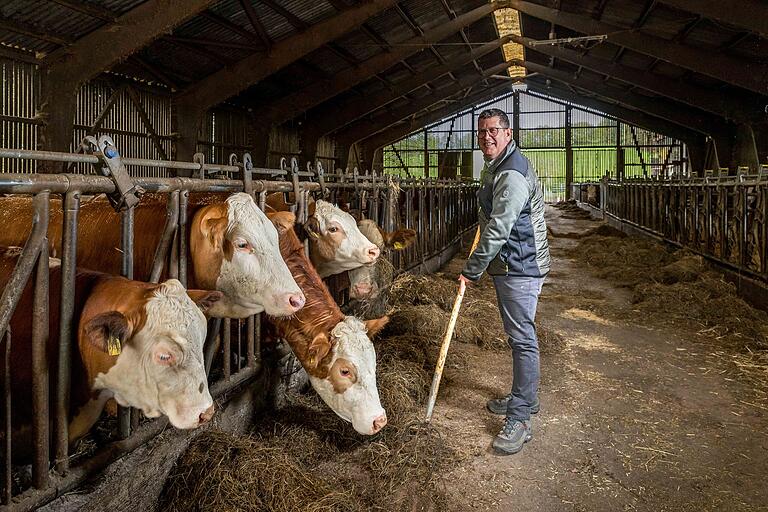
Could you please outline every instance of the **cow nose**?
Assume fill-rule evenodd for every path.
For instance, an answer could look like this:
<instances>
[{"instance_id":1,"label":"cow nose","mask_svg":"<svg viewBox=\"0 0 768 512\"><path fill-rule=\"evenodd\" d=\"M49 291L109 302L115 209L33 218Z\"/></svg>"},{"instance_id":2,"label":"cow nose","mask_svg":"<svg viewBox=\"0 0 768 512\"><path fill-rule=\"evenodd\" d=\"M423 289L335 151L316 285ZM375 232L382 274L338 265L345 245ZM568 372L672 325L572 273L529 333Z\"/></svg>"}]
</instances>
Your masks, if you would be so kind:
<instances>
[{"instance_id":1,"label":"cow nose","mask_svg":"<svg viewBox=\"0 0 768 512\"><path fill-rule=\"evenodd\" d=\"M200 424L203 424L209 421L213 417L215 410L215 408L213 404L210 407L200 414L199 418Z\"/></svg>"},{"instance_id":2,"label":"cow nose","mask_svg":"<svg viewBox=\"0 0 768 512\"><path fill-rule=\"evenodd\" d=\"M353 288L354 296L353 298L361 299L367 297L371 294L372 290L372 286L367 283L357 283Z\"/></svg>"},{"instance_id":3,"label":"cow nose","mask_svg":"<svg viewBox=\"0 0 768 512\"><path fill-rule=\"evenodd\" d=\"M367 254L370 260L373 261L380 255L380 251L378 247L374 246L373 247L368 249Z\"/></svg>"},{"instance_id":4,"label":"cow nose","mask_svg":"<svg viewBox=\"0 0 768 512\"><path fill-rule=\"evenodd\" d=\"M372 433L374 434L380 431L387 423L387 418L386 413L384 413L378 417L374 419L373 424Z\"/></svg>"},{"instance_id":5,"label":"cow nose","mask_svg":"<svg viewBox=\"0 0 768 512\"><path fill-rule=\"evenodd\" d=\"M303 307L305 303L305 298L303 294L299 293L300 294L294 294L290 295L288 300L290 305L297 311Z\"/></svg>"}]
</instances>

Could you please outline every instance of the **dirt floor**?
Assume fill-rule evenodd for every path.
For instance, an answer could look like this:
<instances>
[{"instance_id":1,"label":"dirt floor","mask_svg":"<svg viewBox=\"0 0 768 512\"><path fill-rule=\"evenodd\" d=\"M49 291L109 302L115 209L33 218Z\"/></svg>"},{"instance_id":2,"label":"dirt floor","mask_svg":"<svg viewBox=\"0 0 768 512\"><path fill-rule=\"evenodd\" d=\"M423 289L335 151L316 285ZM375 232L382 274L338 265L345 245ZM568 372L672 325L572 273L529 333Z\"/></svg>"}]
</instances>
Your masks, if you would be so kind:
<instances>
[{"instance_id":1,"label":"dirt floor","mask_svg":"<svg viewBox=\"0 0 768 512\"><path fill-rule=\"evenodd\" d=\"M595 277L580 263L568 256L579 240L574 236L598 225L597 221L576 219L548 206L548 224L559 237L550 237L553 265L539 304L537 323L562 336L567 346L560 353L542 355L541 412L533 418L534 437L518 455L501 457L494 454L489 446L503 419L485 411L486 399L507 394L511 381L511 355L465 343L453 344L446 372L448 383L440 393L433 421L446 434L446 443L467 457L445 479L451 510L528 511L619 511L768 510L768 402L764 390L737 375L727 349L717 345L697 324L670 326L659 318L641 313L632 302L632 291ZM486 277L467 296L493 297L492 285ZM443 271L446 277L457 274L464 260L456 258ZM450 357L466 359L466 363L450 369Z\"/></svg>"}]
</instances>

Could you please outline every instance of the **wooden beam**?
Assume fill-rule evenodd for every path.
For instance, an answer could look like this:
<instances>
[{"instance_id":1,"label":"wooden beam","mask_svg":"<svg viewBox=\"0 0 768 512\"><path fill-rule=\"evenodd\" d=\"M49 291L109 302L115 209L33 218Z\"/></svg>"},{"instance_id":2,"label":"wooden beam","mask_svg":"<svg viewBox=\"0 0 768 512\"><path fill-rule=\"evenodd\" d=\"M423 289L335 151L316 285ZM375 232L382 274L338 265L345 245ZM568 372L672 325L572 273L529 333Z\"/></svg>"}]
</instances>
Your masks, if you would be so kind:
<instances>
[{"instance_id":1,"label":"wooden beam","mask_svg":"<svg viewBox=\"0 0 768 512\"><path fill-rule=\"evenodd\" d=\"M768 4L760 0L741 0L734 2L724 2L720 0L658 0L662 3L680 10L701 15L707 18L723 22L755 32L765 38L768 37Z\"/></svg>"},{"instance_id":2,"label":"wooden beam","mask_svg":"<svg viewBox=\"0 0 768 512\"><path fill-rule=\"evenodd\" d=\"M414 112L418 112L427 108L438 102L460 93L477 84L479 80L477 76L469 76L463 78L455 83L438 89L424 97L413 100L401 107L386 111L369 119L361 119L349 125L342 130L336 133L336 138L343 144L350 144L361 139L360 134L367 136L383 130L411 116ZM505 62L482 72L482 77L488 77L506 71L511 63Z\"/></svg>"},{"instance_id":3,"label":"wooden beam","mask_svg":"<svg viewBox=\"0 0 768 512\"><path fill-rule=\"evenodd\" d=\"M397 0L373 0L351 8L331 18L313 25L304 32L275 43L268 53L256 53L215 73L192 86L179 97L179 104L203 111L236 95L247 88L311 52L352 30L371 17L396 4Z\"/></svg>"},{"instance_id":4,"label":"wooden beam","mask_svg":"<svg viewBox=\"0 0 768 512\"><path fill-rule=\"evenodd\" d=\"M212 46L226 48L232 48L253 51L266 48L260 44L254 45L253 43L243 42L224 41L193 37L173 36L164 36L162 41L174 42L178 42L190 45L196 45L205 47Z\"/></svg>"},{"instance_id":5,"label":"wooden beam","mask_svg":"<svg viewBox=\"0 0 768 512\"><path fill-rule=\"evenodd\" d=\"M270 104L259 108L263 118L273 122L281 122L290 119L368 79L375 74L385 70L421 50L454 34L460 29L473 23L486 16L505 4L494 3L481 6L453 20L427 32L422 36L417 36L402 43L388 52L378 54L360 64L358 68L339 75L334 78L294 92Z\"/></svg>"},{"instance_id":6,"label":"wooden beam","mask_svg":"<svg viewBox=\"0 0 768 512\"><path fill-rule=\"evenodd\" d=\"M470 105L481 103L509 89L509 85L505 83L496 85L479 91L465 98L462 102L452 103L444 107L429 112L421 116L417 116L413 118L408 122L402 123L395 125L384 131L363 139L358 143L374 151L387 144L391 143L400 139L412 132L422 128L427 125L450 116L466 108Z\"/></svg>"},{"instance_id":7,"label":"wooden beam","mask_svg":"<svg viewBox=\"0 0 768 512\"><path fill-rule=\"evenodd\" d=\"M543 65L529 62L519 64L525 66L529 71L538 73L564 83L572 85L618 102L631 108L635 108L704 134L712 135L729 132L724 120L697 110L691 109L660 98L651 98L607 86L601 81L588 79L583 77L575 78L572 74Z\"/></svg>"},{"instance_id":8,"label":"wooden beam","mask_svg":"<svg viewBox=\"0 0 768 512\"><path fill-rule=\"evenodd\" d=\"M267 31L259 19L258 14L255 10L250 0L238 0L261 42L264 47L267 48L271 47L272 43Z\"/></svg>"},{"instance_id":9,"label":"wooden beam","mask_svg":"<svg viewBox=\"0 0 768 512\"><path fill-rule=\"evenodd\" d=\"M129 57L129 62L133 63L147 72L160 82L166 85L170 89L175 91L180 89L178 82L171 78L163 71L156 66L150 63L145 59L136 55Z\"/></svg>"},{"instance_id":10,"label":"wooden beam","mask_svg":"<svg viewBox=\"0 0 768 512\"><path fill-rule=\"evenodd\" d=\"M306 29L309 25L308 23L302 20L297 16L292 13L272 0L261 0L262 2L278 14L287 20L291 25L300 30Z\"/></svg>"},{"instance_id":11,"label":"wooden beam","mask_svg":"<svg viewBox=\"0 0 768 512\"><path fill-rule=\"evenodd\" d=\"M614 63L556 45L544 45L530 46L533 39L512 35L511 40L529 49L588 69L593 71L647 90L674 100L712 113L729 120L747 122L763 116L763 101L754 101L720 93L709 89L674 80L641 70Z\"/></svg>"},{"instance_id":12,"label":"wooden beam","mask_svg":"<svg viewBox=\"0 0 768 512\"><path fill-rule=\"evenodd\" d=\"M18 34L27 36L54 44L65 46L75 41L69 36L62 34L56 34L56 33L33 24L18 22L5 17L0 17L0 29Z\"/></svg>"},{"instance_id":13,"label":"wooden beam","mask_svg":"<svg viewBox=\"0 0 768 512\"><path fill-rule=\"evenodd\" d=\"M530 90L558 98L562 100L593 109L620 120L624 122L638 126L648 130L666 135L685 142L704 139L704 136L680 126L642 112L625 108L619 105L606 102L595 97L578 94L552 85L548 86L535 79L531 79L526 82Z\"/></svg>"},{"instance_id":14,"label":"wooden beam","mask_svg":"<svg viewBox=\"0 0 768 512\"><path fill-rule=\"evenodd\" d=\"M88 3L72 0L50 0L53 2L68 8L74 11L111 23L115 21L119 16L112 10Z\"/></svg>"},{"instance_id":15,"label":"wooden beam","mask_svg":"<svg viewBox=\"0 0 768 512\"><path fill-rule=\"evenodd\" d=\"M148 0L119 17L114 22L96 30L77 40L74 44L56 51L45 58L43 62L48 68L48 75L70 82L81 84L103 72L185 21L203 11L217 0L189 0L182 2L170 2L166 0ZM94 54L95 48L99 51Z\"/></svg>"},{"instance_id":16,"label":"wooden beam","mask_svg":"<svg viewBox=\"0 0 768 512\"><path fill-rule=\"evenodd\" d=\"M691 47L621 27L597 21L589 17L574 13L560 11L524 0L508 0L509 6L525 14L589 35L608 34L608 41L612 43L665 61L738 87L748 89L763 95L768 94L768 64L745 60L734 56Z\"/></svg>"},{"instance_id":17,"label":"wooden beam","mask_svg":"<svg viewBox=\"0 0 768 512\"><path fill-rule=\"evenodd\" d=\"M136 108L143 123L161 159L166 160L168 159L167 155L157 134L142 104L140 97L133 87L129 86L125 90Z\"/></svg>"},{"instance_id":18,"label":"wooden beam","mask_svg":"<svg viewBox=\"0 0 768 512\"><path fill-rule=\"evenodd\" d=\"M363 96L352 99L341 104L335 104L325 103L309 111L304 123L306 127L319 136L325 135L348 124L412 91L421 87L451 71L462 68L471 62L499 48L510 39L504 37L491 42L477 48L469 54L457 57L442 65L433 66L408 79L395 84L393 89L388 93L380 93L372 97L368 96Z\"/></svg>"},{"instance_id":19,"label":"wooden beam","mask_svg":"<svg viewBox=\"0 0 768 512\"><path fill-rule=\"evenodd\" d=\"M255 44L257 48L261 47L262 43L260 38L255 34L249 31L225 17L218 14L210 10L206 10L201 13L201 16L231 32Z\"/></svg>"}]
</instances>

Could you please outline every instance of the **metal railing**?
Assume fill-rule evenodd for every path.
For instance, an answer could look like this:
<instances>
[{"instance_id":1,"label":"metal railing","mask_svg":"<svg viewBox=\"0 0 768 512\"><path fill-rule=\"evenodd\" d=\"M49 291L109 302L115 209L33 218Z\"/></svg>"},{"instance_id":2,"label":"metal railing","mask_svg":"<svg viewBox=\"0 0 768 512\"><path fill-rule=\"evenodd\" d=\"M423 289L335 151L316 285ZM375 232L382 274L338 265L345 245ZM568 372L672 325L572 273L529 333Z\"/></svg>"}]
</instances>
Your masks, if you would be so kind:
<instances>
[{"instance_id":1,"label":"metal railing","mask_svg":"<svg viewBox=\"0 0 768 512\"><path fill-rule=\"evenodd\" d=\"M585 202L584 191L599 186L599 206L607 215L642 229L681 247L685 247L712 260L747 275L768 283L768 168L761 173L701 177L682 180L635 179L576 185L575 189L580 195L574 196Z\"/></svg>"},{"instance_id":2,"label":"metal railing","mask_svg":"<svg viewBox=\"0 0 768 512\"><path fill-rule=\"evenodd\" d=\"M166 418L141 422L139 411L119 409L114 440L99 448L95 453L72 464L68 436L68 393L71 379L70 354L76 333L74 291L78 237L77 223L81 197L105 193L123 204L121 227L122 275L133 278L134 215L125 198L131 185L145 191L167 195L165 225L152 262L150 281L158 282L162 275L178 278L186 287L187 267L187 203L190 192L252 193L263 210L268 192L293 192L298 221L306 220L311 193L338 203L345 199L388 231L403 226L418 230L417 247L392 255L395 268L402 271L415 266L452 244L476 222L475 185L436 179L406 180L354 171L325 174L319 165L300 172L295 161L278 169L254 169L247 154L241 160L230 158L230 165L206 164L200 155L192 162L162 161L122 158L125 167L139 166L191 171L193 178L138 178L121 183L119 177L76 174L0 174L0 194L32 195L33 210L32 228L10 280L5 284L0 301L0 351L5 377L2 387L2 446L0 473L0 510L31 510L72 489L105 466L156 436L167 426ZM30 281L34 285L33 354L34 437L31 486L14 491L12 458L14 451L11 418L10 355L13 348L9 324L22 293ZM230 319L211 320L206 341L205 362L213 398L218 400L256 377L261 367L261 317L257 314L233 326ZM61 296L60 325L48 326L48 219L51 196L61 196L64 213L62 221ZM0 149L0 158L81 163L104 167L106 157L103 152L77 154ZM59 329L58 366L48 375L45 345L49 328ZM55 396L49 396L48 378L56 380ZM230 351L237 346L234 368ZM219 346L220 364L213 364ZM220 335L221 344L212 342Z\"/></svg>"}]
</instances>

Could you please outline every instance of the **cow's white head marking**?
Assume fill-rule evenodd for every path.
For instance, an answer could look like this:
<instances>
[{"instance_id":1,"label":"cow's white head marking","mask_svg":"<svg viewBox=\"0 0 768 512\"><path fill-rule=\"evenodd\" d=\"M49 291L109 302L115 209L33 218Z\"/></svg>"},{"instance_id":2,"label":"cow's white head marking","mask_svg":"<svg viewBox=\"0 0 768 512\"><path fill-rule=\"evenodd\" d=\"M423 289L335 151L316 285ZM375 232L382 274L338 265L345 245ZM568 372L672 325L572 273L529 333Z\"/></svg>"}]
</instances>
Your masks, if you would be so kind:
<instances>
[{"instance_id":1,"label":"cow's white head marking","mask_svg":"<svg viewBox=\"0 0 768 512\"><path fill-rule=\"evenodd\" d=\"M213 401L208 388L203 358L203 346L206 335L206 319L201 310L189 296L179 281L171 279L156 288L144 304L142 319L139 312L131 312L126 315L116 311L101 314L91 319L84 328L90 343L100 348L119 339L119 354L115 363L106 373L99 373L94 380L93 389L109 389L119 405L139 408L149 418L165 414L176 428L193 428L210 419L213 412ZM209 306L221 297L220 292L201 292Z\"/></svg>"},{"instance_id":2,"label":"cow's white head marking","mask_svg":"<svg viewBox=\"0 0 768 512\"><path fill-rule=\"evenodd\" d=\"M352 424L354 429L361 434L370 435L379 431L387 423L386 413L381 405L376 382L376 357L375 350L370 338L387 323L388 317L364 322L354 317L347 317L335 326L331 332L331 340L326 339L313 344L319 351L312 354L310 364L324 358L330 353L329 371L325 378L314 376L309 372L311 383L320 396L338 416Z\"/></svg>"}]
</instances>

